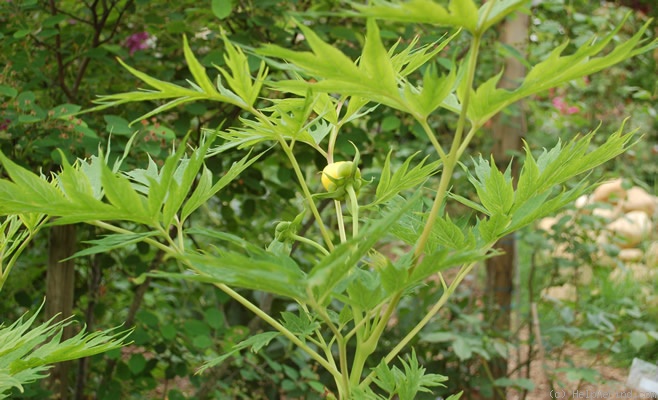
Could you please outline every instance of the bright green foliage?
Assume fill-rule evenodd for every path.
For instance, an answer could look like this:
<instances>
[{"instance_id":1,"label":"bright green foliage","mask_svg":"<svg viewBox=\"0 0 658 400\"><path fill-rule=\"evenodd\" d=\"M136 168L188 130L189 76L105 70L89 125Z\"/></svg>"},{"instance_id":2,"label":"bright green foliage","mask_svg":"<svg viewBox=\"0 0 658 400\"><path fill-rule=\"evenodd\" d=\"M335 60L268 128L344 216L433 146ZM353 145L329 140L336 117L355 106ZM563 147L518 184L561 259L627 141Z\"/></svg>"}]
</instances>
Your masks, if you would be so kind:
<instances>
[{"instance_id":1,"label":"bright green foliage","mask_svg":"<svg viewBox=\"0 0 658 400\"><path fill-rule=\"evenodd\" d=\"M376 190L375 199L368 207L386 203L399 193L403 191L417 186L422 183L430 176L437 172L440 162L436 161L431 163L425 164L427 157L419 162L415 167L409 169L410 164L418 153L412 155L393 173L391 172L390 163L391 152L389 152L382 170L378 186Z\"/></svg>"},{"instance_id":2,"label":"bright green foliage","mask_svg":"<svg viewBox=\"0 0 658 400\"><path fill-rule=\"evenodd\" d=\"M262 63L255 81L250 77L246 57L242 51L225 40L226 50L225 61L230 71L217 67L226 79L230 89L226 88L222 83L220 77L217 78L216 86L212 84L204 68L196 58L189 47L186 36L184 39L184 55L194 81L189 83L192 89L189 89L153 78L131 67L119 60L122 65L131 73L155 90L145 90L113 95L105 95L99 103L103 105L92 109L97 110L126 103L127 102L157 100L165 99L170 101L133 121L141 120L183 104L194 101L207 100L228 103L246 109L251 108L256 99L267 73L267 67Z\"/></svg>"},{"instance_id":3,"label":"bright green foliage","mask_svg":"<svg viewBox=\"0 0 658 400\"><path fill-rule=\"evenodd\" d=\"M369 20L364 49L357 65L341 52L323 41L312 31L303 25L299 25L308 41L313 52L296 52L273 45L267 45L260 49L259 53L265 56L284 58L311 76L323 79L309 85L302 81L286 81L277 83L275 87L297 92L309 86L314 91L336 93L363 98L401 110L419 115L426 116L442 104L453 88L455 77L454 73L446 77L438 76L432 68L425 74L424 87L418 87L406 81L406 77L445 48L458 33L448 37L439 43L434 43L415 49L411 48L416 44L415 40L405 49L398 53L393 53L397 48L397 44L387 51L383 46L379 33L379 29L374 20ZM403 83L402 92L399 88L399 82Z\"/></svg>"},{"instance_id":4,"label":"bright green foliage","mask_svg":"<svg viewBox=\"0 0 658 400\"><path fill-rule=\"evenodd\" d=\"M8 397L7 391L14 387L23 393L23 385L30 383L47 376L47 372L50 366L55 363L87 357L125 346L125 339L131 332L112 333L111 331L87 333L83 330L72 338L61 341L62 328L70 323L65 321L55 322L51 320L36 327L32 326L41 308L36 311L27 321L22 317L10 325L5 327L0 326L0 400Z\"/></svg>"},{"instance_id":5,"label":"bright green foliage","mask_svg":"<svg viewBox=\"0 0 658 400\"><path fill-rule=\"evenodd\" d=\"M387 392L391 394L397 394L401 400L411 400L415 399L418 392L427 392L431 393L430 387L439 386L443 386L443 382L447 380L445 377L435 374L425 374L425 368L419 366L417 359L413 351L408 361L401 360L403 368L403 371L396 367L391 368L385 363L380 363L375 370L379 379L375 379L375 383Z\"/></svg>"},{"instance_id":6,"label":"bright green foliage","mask_svg":"<svg viewBox=\"0 0 658 400\"><path fill-rule=\"evenodd\" d=\"M225 64L214 84L183 38L183 52L191 75L190 88L158 80L123 64L135 76L154 89L103 96L96 110L131 102L161 100L168 101L141 117L145 118L188 102L206 100L232 104L242 110L238 126L207 131L197 148L188 148L183 140L160 167L151 159L146 169L123 170L107 167L102 154L88 161L64 162L61 172L42 177L22 168L0 153L0 160L10 179L0 180L0 212L4 214L40 213L55 223L85 222L113 232L76 256L101 252L142 241L177 261L185 272L153 271L142 276L209 282L258 316L275 331L261 333L226 349L227 353L211 360L201 369L208 369L249 347L254 353L266 347L273 339L290 341L330 374L339 399L411 399L444 383L446 377L426 373L414 353L398 367L389 365L438 312L475 264L498 253L493 247L498 239L565 205L589 187L583 179L569 190L565 183L625 151L633 135L620 128L595 149L590 149L594 132L552 148L535 159L529 147L516 186L509 167L501 172L492 160L480 156L466 173L479 199L467 199L451 186L452 176L475 133L495 114L519 99L607 67L654 47L641 41L648 24L630 39L602 55L621 25L599 43L590 42L569 56L561 56L566 45L555 50L547 60L534 66L518 90L497 89L500 73L476 87L475 79L482 36L491 26L526 3L522 1L486 2L479 10L473 0L451 1L447 8L426 0L399 3L380 1L357 7L368 22L361 56L354 61L302 23L298 25L312 51L295 51L269 44L256 51L260 56L284 60L293 79L267 83L268 71L263 60L252 78L244 51L225 39ZM293 221L278 221L270 246L213 229L188 229L184 222L262 156L247 154L215 183L206 159L237 149L252 149L264 142L278 146L286 156L299 186L299 214ZM423 130L436 152L436 162L411 156L394 172L389 153L372 198L354 182L332 201L335 208L322 212L316 203L327 196L297 160L295 145L301 141L330 164L334 161L337 140L343 127L382 105L409 115ZM424 280L436 276L444 289L425 315L382 359L370 360L403 297L416 295ZM458 28L438 42L416 48L418 40L398 51L399 42L387 49L382 40L376 18L386 18ZM466 58L444 74L432 63L442 49L465 32L472 42ZM280 315L271 315L239 292L243 289L257 290L294 301L294 305ZM460 116L451 143L440 143L428 120L441 107ZM379 244L394 237L409 243L395 262L378 252ZM445 211L448 202L459 201L482 215L455 220ZM275 99L258 99L265 82L282 93ZM460 358L470 356L466 340L455 340ZM449 285L441 272L452 266L460 269ZM303 256L291 253L292 242L303 246ZM228 16L232 9L214 6L216 15ZM196 342L201 349L211 345L206 336ZM357 144L353 172L362 160ZM136 359L131 368L142 371L143 360ZM304 217L309 230L299 233ZM416 81L415 71L422 72L422 80ZM218 137L225 142L212 148Z\"/></svg>"},{"instance_id":7,"label":"bright green foliage","mask_svg":"<svg viewBox=\"0 0 658 400\"><path fill-rule=\"evenodd\" d=\"M623 25L621 25L601 39L594 37L587 43L577 49L575 53L568 55L562 55L569 42L566 42L551 52L547 58L530 69L520 86L512 91L496 87L501 75L495 76L473 91L472 96L472 101L469 105L468 116L473 123L479 126L506 107L521 99L568 82L577 78L593 74L629 58L650 50L656 47L656 41L648 43L643 38L649 26L648 22L627 41L618 45L611 51L603 53Z\"/></svg>"},{"instance_id":8,"label":"bright green foliage","mask_svg":"<svg viewBox=\"0 0 658 400\"><path fill-rule=\"evenodd\" d=\"M220 364L225 360L240 351L249 348L252 352L256 353L268 344L280 334L278 332L265 332L260 334L254 335L247 339L235 345L231 350L219 357L218 357L207 363L196 372L201 373L208 369Z\"/></svg>"}]
</instances>

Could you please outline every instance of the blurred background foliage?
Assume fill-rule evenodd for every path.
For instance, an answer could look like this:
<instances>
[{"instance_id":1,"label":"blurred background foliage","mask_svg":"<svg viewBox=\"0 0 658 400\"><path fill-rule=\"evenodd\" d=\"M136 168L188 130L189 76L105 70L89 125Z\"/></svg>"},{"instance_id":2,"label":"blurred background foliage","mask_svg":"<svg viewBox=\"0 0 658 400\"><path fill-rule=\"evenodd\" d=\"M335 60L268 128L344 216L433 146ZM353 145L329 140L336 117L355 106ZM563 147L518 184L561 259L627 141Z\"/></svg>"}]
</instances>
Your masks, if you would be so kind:
<instances>
[{"instance_id":1,"label":"blurred background foliage","mask_svg":"<svg viewBox=\"0 0 658 400\"><path fill-rule=\"evenodd\" d=\"M115 61L117 57L152 76L179 84L189 78L182 54L182 36L186 34L195 53L205 66L223 65L221 32L248 50L264 42L300 49L306 44L290 18L302 19L324 38L355 58L362 44L365 21L344 16L347 5L335 0L229 0L160 2L144 0L9 0L0 2L0 150L19 163L44 172L57 168L60 148L67 158L85 157L109 147L112 158L122 154L132 133L138 132L126 162L143 167L148 153L158 163L175 142L190 132L192 142L199 140L202 128L230 127L241 112L231 105L193 103L160 116L129 124L150 109L142 103L73 116L74 112L92 107L97 95L135 90L137 81ZM263 328L255 318L216 289L181 281L134 281L142 272L155 268L174 271L177 267L153 250L140 245L76 260L75 318L91 327L106 328L122 323L136 326L131 347L83 361L71 371L70 394L75 399L157 398L182 399L242 399L317 398L323 394L325 377L312 368L303 355L284 342L272 341L266 352L237 354L222 366L199 376L192 374L202 362ZM620 120L630 115L629 124L644 133L641 143L593 177L622 176L657 194L658 132L656 66L658 54L647 53L603 72L536 97L525 103L529 141L536 150L601 126L602 135L618 128ZM530 230L522 234L518 303L514 310L527 332L530 322L529 302L539 302L544 326L579 329L582 334L551 329L547 346L591 346L592 320L572 317L597 310L613 325L606 339L616 364L626 369L634 355L657 354L658 307L649 305L634 281L622 281L623 293L601 273L588 285L579 285L587 300L557 305L540 298L541 289L553 283L552 258L534 258L549 242L546 236ZM494 382L487 372L487 360L495 356L508 357L533 340L531 336L504 342L495 334L483 312L481 276L476 275L464 285L444 314L413 345L428 368L450 376L448 393L465 388L467 397L491 396L495 388L516 388L522 393L535 387L530 376ZM275 225L298 214L296 186L286 159L271 151L243 174L238 182L210 202L191 224L226 230L267 246ZM591 37L618 24L631 7L632 17L618 36L621 41L658 11L650 0L612 3L577 0L543 0L532 6L527 59L532 65L545 57L550 50L570 37L569 52ZM344 128L337 147L342 160L353 157L355 142L361 154L364 178L369 179L381 168L391 148L399 164L412 153L431 154L421 129L407 117L381 106L356 124ZM35 241L11 274L0 303L0 323L10 321L41 303L45 292L46 236ZM404 304L384 343L396 343L440 294L438 283L428 282L420 304ZM391 45L400 38L407 44L418 34L420 44L433 42L445 33L426 26L405 26L382 22L381 34ZM483 80L501 70L502 58L519 54L498 42L495 31L490 33L479 71ZM467 44L456 41L435 61L446 69L466 55ZM296 155L310 177L321 171L326 161L299 148ZM434 130L448 136L456 122L452 114L438 112L432 120ZM244 154L237 152L208 160L210 168L219 175ZM252 292L251 296L265 309L284 312L287 305L278 299ZM485 128L471 146L474 154L491 152L490 132ZM48 397L46 388L31 386L24 394L11 397L37 399ZM646 343L639 347L626 327L630 322L636 331L646 332ZM97 237L93 227L76 231L80 242ZM256 71L260 60L250 54L250 67ZM465 177L456 177L455 185L467 186ZM598 379L583 372L573 379ZM263 97L277 97L272 90ZM576 248L573 254L587 254Z\"/></svg>"}]
</instances>

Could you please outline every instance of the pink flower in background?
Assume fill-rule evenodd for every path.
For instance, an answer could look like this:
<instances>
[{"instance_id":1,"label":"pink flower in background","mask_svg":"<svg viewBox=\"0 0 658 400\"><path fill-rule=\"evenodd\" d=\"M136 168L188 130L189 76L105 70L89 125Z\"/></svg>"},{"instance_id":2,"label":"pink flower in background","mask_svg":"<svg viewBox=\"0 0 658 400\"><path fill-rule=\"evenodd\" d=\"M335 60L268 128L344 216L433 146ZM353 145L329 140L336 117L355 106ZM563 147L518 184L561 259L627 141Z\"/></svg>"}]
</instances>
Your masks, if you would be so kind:
<instances>
[{"instance_id":1,"label":"pink flower in background","mask_svg":"<svg viewBox=\"0 0 658 400\"><path fill-rule=\"evenodd\" d=\"M566 115L570 115L578 113L580 111L579 107L575 106L569 106L565 101L563 96L557 96L552 98L552 102L553 106L562 114Z\"/></svg>"},{"instance_id":2,"label":"pink flower in background","mask_svg":"<svg viewBox=\"0 0 658 400\"><path fill-rule=\"evenodd\" d=\"M155 36L151 36L148 32L140 32L132 34L128 37L124 43L124 47L128 48L131 56L137 51L144 50L150 48L155 48L157 38Z\"/></svg>"}]
</instances>

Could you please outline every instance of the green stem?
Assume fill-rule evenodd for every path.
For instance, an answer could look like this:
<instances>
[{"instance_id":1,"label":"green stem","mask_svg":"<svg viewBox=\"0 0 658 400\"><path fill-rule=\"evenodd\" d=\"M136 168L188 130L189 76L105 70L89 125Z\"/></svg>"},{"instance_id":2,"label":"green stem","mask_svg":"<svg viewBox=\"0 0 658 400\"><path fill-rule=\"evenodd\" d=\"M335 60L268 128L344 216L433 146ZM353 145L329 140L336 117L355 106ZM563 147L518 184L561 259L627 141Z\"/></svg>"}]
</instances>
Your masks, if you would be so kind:
<instances>
[{"instance_id":1,"label":"green stem","mask_svg":"<svg viewBox=\"0 0 658 400\"><path fill-rule=\"evenodd\" d=\"M176 214L175 216L176 225L177 231L177 239L179 250L182 252L185 248L183 230L183 225L179 220L178 216Z\"/></svg>"},{"instance_id":2,"label":"green stem","mask_svg":"<svg viewBox=\"0 0 658 400\"><path fill-rule=\"evenodd\" d=\"M435 149L440 156L441 160L445 162L447 156L446 155L438 140L434 134L425 117L415 116L417 121L421 126Z\"/></svg>"},{"instance_id":3,"label":"green stem","mask_svg":"<svg viewBox=\"0 0 658 400\"><path fill-rule=\"evenodd\" d=\"M340 201L338 200L334 200L335 207L336 211L337 222L339 230L339 234L341 243L345 243L347 241L345 228L344 219L342 211L342 206Z\"/></svg>"},{"instance_id":4,"label":"green stem","mask_svg":"<svg viewBox=\"0 0 658 400\"><path fill-rule=\"evenodd\" d=\"M341 377L340 382L336 381L338 387L341 394L340 399L350 399L350 393L349 368L347 362L347 344L342 338L340 339L336 338L336 343L338 347L339 351L339 358Z\"/></svg>"},{"instance_id":5,"label":"green stem","mask_svg":"<svg viewBox=\"0 0 658 400\"><path fill-rule=\"evenodd\" d=\"M27 235L22 241L19 247L14 251L9 260L5 268L3 269L0 263L0 291L3 287L9 274L16 262L19 257L36 234L41 228L47 219L48 218L44 215L41 220L41 221L36 224L33 229L29 230ZM4 257L4 248L3 253L0 257L1 261ZM16 218L20 218L17 215ZM6 218L10 218L9 216Z\"/></svg>"},{"instance_id":6,"label":"green stem","mask_svg":"<svg viewBox=\"0 0 658 400\"><path fill-rule=\"evenodd\" d=\"M335 149L335 146L338 134L344 123L342 120L337 122L333 127L329 136L328 146L326 156L328 165L334 162L333 154ZM346 97L342 97L338 102L336 108L336 115L339 116L343 105L346 100Z\"/></svg>"},{"instance_id":7,"label":"green stem","mask_svg":"<svg viewBox=\"0 0 658 400\"><path fill-rule=\"evenodd\" d=\"M398 291L393 297L389 303L384 313L366 341L365 346L375 349L379 340L402 296L403 291Z\"/></svg>"},{"instance_id":8,"label":"green stem","mask_svg":"<svg viewBox=\"0 0 658 400\"><path fill-rule=\"evenodd\" d=\"M349 398L349 375L347 361L347 357L346 340L336 325L331 320L327 312L326 307L320 306L314 298L311 290L307 289L309 300L307 304L315 311L329 328L334 336L333 338L338 346L340 371L334 377L335 382L339 390L340 398Z\"/></svg>"},{"instance_id":9,"label":"green stem","mask_svg":"<svg viewBox=\"0 0 658 400\"><path fill-rule=\"evenodd\" d=\"M90 225L96 226L103 229L114 232L124 234L134 234L134 232L99 220L87 222ZM172 254L176 252L171 248L164 244L159 242L151 237L145 237L143 241L163 251L167 254ZM167 234L162 235L172 241ZM175 243L170 243L175 246Z\"/></svg>"},{"instance_id":10,"label":"green stem","mask_svg":"<svg viewBox=\"0 0 658 400\"><path fill-rule=\"evenodd\" d=\"M472 138L477 131L478 131L479 127L474 125L470 129L462 143L459 148L457 152L457 158L458 160L462 157L461 156L466 149Z\"/></svg>"},{"instance_id":11,"label":"green stem","mask_svg":"<svg viewBox=\"0 0 658 400\"><path fill-rule=\"evenodd\" d=\"M322 254L326 256L330 255L330 252L323 247L323 246L316 242L308 238L300 236L295 234L296 235L292 235L292 238L298 241L303 243L308 244L319 250Z\"/></svg>"},{"instance_id":12,"label":"green stem","mask_svg":"<svg viewBox=\"0 0 658 400\"><path fill-rule=\"evenodd\" d=\"M257 306L225 284L219 283L213 284L223 291L278 331L289 340L304 351L321 365L336 379L342 379L340 372L328 361L302 341L277 321ZM102 221L93 221L89 224L119 233L132 233L131 231L112 225ZM180 254L177 250L167 246L151 238L145 238L144 241L162 250L168 254ZM194 265L187 264L188 267L195 271Z\"/></svg>"},{"instance_id":13,"label":"green stem","mask_svg":"<svg viewBox=\"0 0 658 400\"><path fill-rule=\"evenodd\" d=\"M279 142L291 163L301 187L304 195L315 218L329 251L333 251L334 247L331 238L326 228L318 210L314 202L311 194L298 163L289 145L284 139L280 139Z\"/></svg>"},{"instance_id":14,"label":"green stem","mask_svg":"<svg viewBox=\"0 0 658 400\"><path fill-rule=\"evenodd\" d=\"M368 321L369 318L367 314L364 316L361 309L356 306L352 306L355 325L360 326L356 331L356 335L357 343L350 373L350 382L351 386L356 386L359 384L365 363L370 355L374 352L376 346L371 345L372 342L368 340L370 336Z\"/></svg>"},{"instance_id":15,"label":"green stem","mask_svg":"<svg viewBox=\"0 0 658 400\"><path fill-rule=\"evenodd\" d=\"M414 252L414 260L419 259L424 252L426 244L429 239L433 226L446 196L448 187L451 180L454 169L459 159L459 151L462 144L462 138L466 123L471 91L473 85L480 44L480 35L474 35L471 44L471 50L468 61L465 85L466 89L462 100L461 109L455 133L451 146L449 154L444 159L444 163L439 184L429 216L417 243ZM421 124L429 138L434 137L434 134L425 120L420 120ZM418 263L416 261L410 270L410 274ZM472 133L468 133L472 138Z\"/></svg>"},{"instance_id":16,"label":"green stem","mask_svg":"<svg viewBox=\"0 0 658 400\"><path fill-rule=\"evenodd\" d=\"M277 321L257 306L225 284L215 283L216 286L256 315L278 331L289 340L304 351L321 365L336 379L341 379L341 373L333 365L291 332ZM193 268L190 264L189 267Z\"/></svg>"},{"instance_id":17,"label":"green stem","mask_svg":"<svg viewBox=\"0 0 658 400\"><path fill-rule=\"evenodd\" d=\"M431 234L435 222L446 196L450 181L461 154L462 140L466 124L470 93L474 81L475 71L480 44L480 35L473 35L471 46L471 51L468 61L465 85L467 89L462 100L461 109L457 125L449 153L445 155L425 117L418 120L443 161L443 169L433 204L422 232L415 246L413 263L409 271L410 275L418 264ZM390 362L431 319L441 308L473 265L463 267L459 274L444 293L439 300L425 316L385 358L386 363ZM391 300L384 315L368 340L368 345L376 345L386 325L402 296L402 292L400 290ZM360 385L366 385L371 382L373 375L372 372ZM474 132L468 132L466 143L473 136Z\"/></svg>"},{"instance_id":18,"label":"green stem","mask_svg":"<svg viewBox=\"0 0 658 400\"><path fill-rule=\"evenodd\" d=\"M369 321L372 320L375 325L383 305L381 304L368 311L362 319L358 322L355 321L353 328L346 334L344 336L345 340L349 340L358 333L360 329L364 329L363 327L369 331L370 329ZM367 322L369 324L366 326Z\"/></svg>"},{"instance_id":19,"label":"green stem","mask_svg":"<svg viewBox=\"0 0 658 400\"><path fill-rule=\"evenodd\" d=\"M476 264L474 263L468 265L462 266L457 276L448 288L443 293L440 298L433 306L419 323L410 331L405 336L384 358L384 362L389 363L396 357L401 350L405 348L408 344L430 321L439 311L447 301L457 287L474 266ZM369 385L374 376L374 373L370 373L360 384L362 387Z\"/></svg>"},{"instance_id":20,"label":"green stem","mask_svg":"<svg viewBox=\"0 0 658 400\"><path fill-rule=\"evenodd\" d=\"M346 190L349 196L349 205L350 211L352 215L352 228L353 232L352 233L353 237L358 236L359 228L359 207L357 197L354 189L351 185L347 185Z\"/></svg>"}]
</instances>

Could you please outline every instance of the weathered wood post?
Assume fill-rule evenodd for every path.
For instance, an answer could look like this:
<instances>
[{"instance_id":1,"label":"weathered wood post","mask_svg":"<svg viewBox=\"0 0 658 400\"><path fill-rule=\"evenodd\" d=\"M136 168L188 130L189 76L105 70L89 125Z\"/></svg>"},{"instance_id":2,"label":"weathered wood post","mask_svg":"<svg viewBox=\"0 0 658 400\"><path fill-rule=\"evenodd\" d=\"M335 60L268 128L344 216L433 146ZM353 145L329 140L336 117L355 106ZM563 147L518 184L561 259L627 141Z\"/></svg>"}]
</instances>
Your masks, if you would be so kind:
<instances>
[{"instance_id":1,"label":"weathered wood post","mask_svg":"<svg viewBox=\"0 0 658 400\"><path fill-rule=\"evenodd\" d=\"M517 268L516 238L513 234L499 240L495 247L505 253L500 256L489 259L486 264L487 279L486 292L489 315L493 315L493 326L500 333L510 332L511 322L511 308L515 275ZM502 171L509 165L512 155L522 149L522 139L525 135L527 129L522 103L517 103L510 108L511 113L505 114L501 113L494 118L492 127L494 140L493 155L498 166ZM529 15L521 13L517 13L506 20L500 27L500 42L515 48L524 55L528 34ZM511 89L516 88L525 75L525 66L517 59L513 57L506 57L504 61L505 67L500 83L501 87ZM507 360L502 358L493 358L490 363L491 374L494 379L505 377L507 373ZM497 390L491 398L497 400L505 400ZM518 175L518 171L516 167L511 172L516 183ZM519 166L517 161L514 166Z\"/></svg>"},{"instance_id":2,"label":"weathered wood post","mask_svg":"<svg viewBox=\"0 0 658 400\"><path fill-rule=\"evenodd\" d=\"M62 261L75 253L77 240L75 225L63 225L50 228L46 290L46 316L48 320L58 314L57 321L72 315L73 309L75 283L74 276L74 260ZM69 398L68 381L69 362L56 364L50 371L49 387L54 393L53 399L67 400ZM72 337L72 326L64 328L62 340Z\"/></svg>"}]
</instances>

